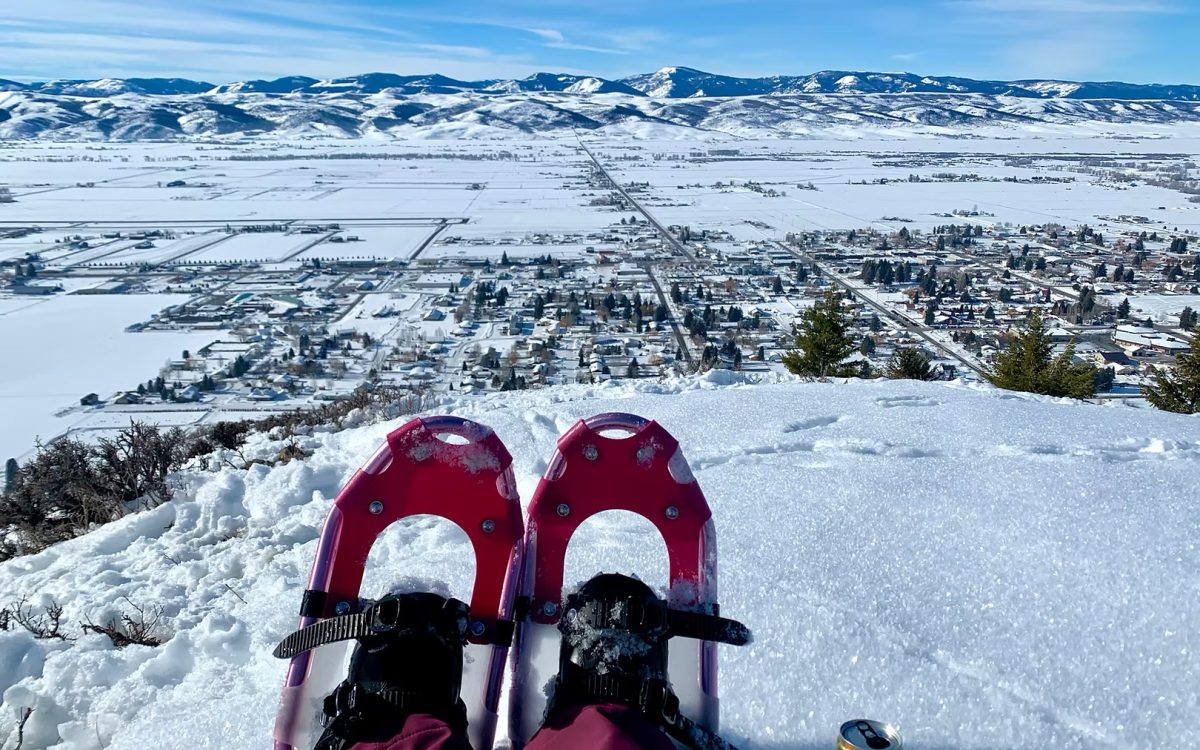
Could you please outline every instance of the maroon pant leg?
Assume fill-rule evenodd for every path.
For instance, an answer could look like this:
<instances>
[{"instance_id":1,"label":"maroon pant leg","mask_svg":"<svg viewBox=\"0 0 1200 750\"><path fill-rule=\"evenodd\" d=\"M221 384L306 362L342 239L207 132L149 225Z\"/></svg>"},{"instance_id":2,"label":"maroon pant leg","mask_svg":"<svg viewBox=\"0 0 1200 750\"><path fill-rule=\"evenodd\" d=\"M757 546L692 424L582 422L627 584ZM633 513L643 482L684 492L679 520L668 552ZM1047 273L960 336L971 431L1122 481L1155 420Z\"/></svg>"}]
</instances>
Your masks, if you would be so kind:
<instances>
[{"instance_id":1,"label":"maroon pant leg","mask_svg":"<svg viewBox=\"0 0 1200 750\"><path fill-rule=\"evenodd\" d=\"M674 746L671 740L640 712L627 706L605 704L576 706L558 711L537 732L525 748L531 750L673 750Z\"/></svg>"},{"instance_id":2,"label":"maroon pant leg","mask_svg":"<svg viewBox=\"0 0 1200 750\"><path fill-rule=\"evenodd\" d=\"M462 733L456 731L443 721L427 714L413 714L407 718L401 731L390 739L383 742L356 743L351 750L472 750L467 737Z\"/></svg>"},{"instance_id":3,"label":"maroon pant leg","mask_svg":"<svg viewBox=\"0 0 1200 750\"><path fill-rule=\"evenodd\" d=\"M673 750L674 746L670 739L637 710L621 705L606 704L576 706L558 711L543 725L526 746L527 750ZM407 719L401 732L385 742L357 743L352 750L471 750L469 742L462 733L457 732L444 722L429 715L415 714Z\"/></svg>"}]
</instances>

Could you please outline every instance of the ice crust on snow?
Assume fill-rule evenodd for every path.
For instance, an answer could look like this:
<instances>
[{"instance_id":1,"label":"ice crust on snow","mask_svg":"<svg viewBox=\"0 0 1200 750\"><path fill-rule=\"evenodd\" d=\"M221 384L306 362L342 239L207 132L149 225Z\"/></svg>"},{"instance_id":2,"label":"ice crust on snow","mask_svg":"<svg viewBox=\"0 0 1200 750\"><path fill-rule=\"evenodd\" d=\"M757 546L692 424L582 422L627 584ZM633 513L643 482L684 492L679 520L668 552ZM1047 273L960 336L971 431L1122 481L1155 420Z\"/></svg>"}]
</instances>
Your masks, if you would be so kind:
<instances>
[{"instance_id":1,"label":"ice crust on snow","mask_svg":"<svg viewBox=\"0 0 1200 750\"><path fill-rule=\"evenodd\" d=\"M1102 407L957 384L880 382L754 384L742 373L713 373L668 382L568 387L449 402L437 410L489 424L511 451L518 490L527 502L561 432L581 417L622 410L657 420L678 439L712 508L719 540L722 613L746 623L756 638L748 648L721 647L722 731L743 747L828 747L840 722L863 715L896 723L912 748L1189 747L1200 744L1199 631L1200 420L1117 405ZM54 600L62 604L71 642L36 640L19 629L0 632L0 746L14 744L16 709L32 706L23 748L254 747L268 744L285 666L269 652L291 630L329 501L400 421L302 437L309 459L239 471L217 460L183 471L175 500L31 556L0 564L0 607L23 597L38 610ZM474 573L466 535L451 523L422 516L389 528L372 551L365 595L376 596L403 576L444 581L452 594L466 600ZM598 571L635 573L659 590L667 583L664 547L648 520L611 512L585 522L568 551L566 580L583 580ZM114 648L103 635L80 635L77 623L130 613L130 603L162 605L168 642L160 647ZM274 455L279 446L260 434L245 451L248 457Z\"/></svg>"}]
</instances>

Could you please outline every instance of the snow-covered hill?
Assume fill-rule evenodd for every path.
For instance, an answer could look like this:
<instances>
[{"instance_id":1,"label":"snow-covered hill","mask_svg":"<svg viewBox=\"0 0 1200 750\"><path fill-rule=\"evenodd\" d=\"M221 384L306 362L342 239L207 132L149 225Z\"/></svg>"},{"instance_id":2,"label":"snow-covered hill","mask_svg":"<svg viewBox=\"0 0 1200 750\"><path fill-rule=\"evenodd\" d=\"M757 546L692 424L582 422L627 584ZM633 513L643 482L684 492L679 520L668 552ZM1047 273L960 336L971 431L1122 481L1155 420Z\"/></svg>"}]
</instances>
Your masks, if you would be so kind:
<instances>
[{"instance_id":1,"label":"snow-covered hill","mask_svg":"<svg viewBox=\"0 0 1200 750\"><path fill-rule=\"evenodd\" d=\"M1019 134L1097 126L1103 131L1121 132L1126 125L1170 125L1200 122L1200 102L1050 99L974 94L807 94L658 99L608 91L596 78L554 82L563 90L514 90L506 93L496 84L489 91L451 92L431 84L427 93L363 93L329 84L323 93L270 93L269 81L239 84L216 93L170 96L123 95L106 97L83 97L0 90L0 139L99 140L179 139L229 136L306 137L310 136L416 138L510 136L514 134L568 137L577 130L633 136L651 134L661 138L663 127L690 138L830 136L840 138L889 134L969 135L975 128L994 126Z\"/></svg>"},{"instance_id":2,"label":"snow-covered hill","mask_svg":"<svg viewBox=\"0 0 1200 750\"><path fill-rule=\"evenodd\" d=\"M729 737L747 748L830 748L839 722L864 715L898 722L911 748L1178 748L1200 745L1199 544L1200 423L1194 418L1118 406L1102 407L951 384L888 382L739 384L726 373L671 382L562 388L459 401L440 409L492 425L512 452L522 498L530 495L560 433L576 419L605 410L631 411L657 419L678 437L713 508L719 535L722 608L754 628L755 644L721 653L723 726ZM284 667L269 651L291 628L322 520L340 486L375 449L393 423L303 438L311 457L273 468L238 469L219 463L185 472L176 500L35 555L0 564L0 606L26 596L36 609L58 600L72 636L86 617L98 623L138 606L161 605L170 640L161 647L114 648L105 636L91 635L69 642L35 640L19 628L0 633L0 746L13 746L13 719L21 707L32 707L23 748L250 748L267 744ZM404 573L445 580L463 597L472 578L461 531L425 519L388 530L373 555L367 590L378 593ZM568 580L581 580L597 569L634 571L659 585L667 576L660 545L647 521L622 515L592 519L568 556ZM260 436L246 457L279 452Z\"/></svg>"}]
</instances>

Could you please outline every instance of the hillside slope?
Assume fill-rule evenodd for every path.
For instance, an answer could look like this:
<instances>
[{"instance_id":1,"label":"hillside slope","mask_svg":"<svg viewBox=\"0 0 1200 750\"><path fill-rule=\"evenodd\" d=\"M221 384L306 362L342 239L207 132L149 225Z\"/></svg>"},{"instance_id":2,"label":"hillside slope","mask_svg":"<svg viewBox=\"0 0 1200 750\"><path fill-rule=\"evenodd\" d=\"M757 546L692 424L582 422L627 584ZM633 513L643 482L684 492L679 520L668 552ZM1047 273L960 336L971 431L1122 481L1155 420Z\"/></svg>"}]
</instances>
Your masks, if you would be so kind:
<instances>
[{"instance_id":1,"label":"hillside slope","mask_svg":"<svg viewBox=\"0 0 1200 750\"><path fill-rule=\"evenodd\" d=\"M1197 648L1200 618L1197 484L1200 480L1200 422L1193 418L1118 406L1101 407L950 384L891 382L741 384L727 373L679 381L551 389L454 402L439 409L490 424L511 449L522 498L529 497L560 433L576 419L605 410L630 411L657 419L679 439L712 505L719 536L722 609L753 627L757 641L745 649L722 648L723 731L738 744L752 748L826 748L841 721L866 715L899 723L910 748L1150 748L1200 745ZM32 707L23 748L257 747L267 744L284 669L268 652L290 629L329 500L396 422L304 438L311 457L272 469L220 466L186 471L176 500L33 556L0 564L0 590L5 598L62 603L72 636L85 617L98 622L139 605L160 604L172 638L164 646L115 649L104 636L90 635L71 642L37 641L19 629L0 633L0 746L14 743L12 718L20 707ZM387 531L374 553L366 591L379 592L401 574L443 579L464 597L473 571L463 563L466 536L448 525L421 519ZM660 544L643 520L620 515L593 519L569 554L567 579L581 580L596 569L633 571L659 586L666 579ZM272 446L260 435L245 457L272 455Z\"/></svg>"}]
</instances>

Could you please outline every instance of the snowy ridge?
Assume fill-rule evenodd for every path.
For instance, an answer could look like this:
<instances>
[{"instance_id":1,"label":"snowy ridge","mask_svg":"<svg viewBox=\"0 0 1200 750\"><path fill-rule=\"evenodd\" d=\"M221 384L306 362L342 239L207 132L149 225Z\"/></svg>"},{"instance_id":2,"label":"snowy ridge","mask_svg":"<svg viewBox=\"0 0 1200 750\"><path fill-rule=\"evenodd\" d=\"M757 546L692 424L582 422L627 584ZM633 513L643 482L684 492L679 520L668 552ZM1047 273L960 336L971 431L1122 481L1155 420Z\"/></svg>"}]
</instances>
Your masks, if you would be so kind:
<instances>
[{"instance_id":1,"label":"snowy ridge","mask_svg":"<svg viewBox=\"0 0 1200 750\"><path fill-rule=\"evenodd\" d=\"M202 94L154 97L132 93L111 97L82 97L14 91L0 93L0 139L95 140L160 140L223 137L427 138L509 136L516 134L570 137L576 130L635 137L677 128L679 138L869 137L873 135L969 135L973 129L995 126L1017 135L1090 126L1125 136L1124 126L1193 124L1200 121L1200 101L1145 101L1133 103L1119 99L1086 100L947 93L874 94L828 93L680 98L649 98L606 86L595 79L555 80L553 89L510 91L497 84L488 91L454 92L430 80L427 93L405 94L391 89L367 94L326 81L312 86L323 93L272 93L268 82L251 82Z\"/></svg>"},{"instance_id":2,"label":"snowy ridge","mask_svg":"<svg viewBox=\"0 0 1200 750\"><path fill-rule=\"evenodd\" d=\"M389 91L399 94L429 93L563 91L583 93L621 93L658 98L682 98L724 96L783 95L802 93L900 94L907 93L966 93L1041 98L1059 98L1200 101L1200 86L1045 80L996 81L953 77L921 76L903 72L821 71L804 76L780 75L757 78L734 77L710 73L686 67L667 66L656 71L615 80L542 72L520 79L466 81L439 75L402 75L378 72L324 80L301 76L227 83L216 86L207 82L175 78L102 79L98 81L62 80L24 84L0 79L0 87L39 93L84 96L109 96L127 93L158 95L241 92L280 93L327 93L331 91L374 93Z\"/></svg>"},{"instance_id":3,"label":"snowy ridge","mask_svg":"<svg viewBox=\"0 0 1200 750\"><path fill-rule=\"evenodd\" d=\"M511 451L521 497L528 499L560 433L580 417L615 409L656 418L679 439L713 509L719 536L723 610L753 628L756 642L746 649L722 649L722 725L727 737L745 747L829 747L839 722L862 715L895 721L912 748L1189 747L1200 743L1196 633L1200 632L1200 599L1192 594L1200 562L1194 489L1200 477L1197 419L1118 406L1102 407L962 385L888 381L823 384L786 380L756 385L726 372L668 382L566 387L450 402L438 409L492 425ZM0 744L14 742L12 717L20 707L34 707L25 731L24 748L265 747L285 666L268 652L290 630L329 500L397 422L301 438L311 457L272 468L237 469L220 461L185 471L175 501L32 556L0 564L0 593L41 606L57 599L73 636L84 618L99 622L139 604L159 603L172 636L165 646L114 648L104 636L90 635L71 642L36 641L22 630L0 631ZM467 538L449 525L419 519L385 532L373 554L365 590L379 592L404 574L443 580L464 597L474 572L462 563ZM597 569L633 571L660 587L667 569L648 522L618 514L590 520L568 555L567 580L581 580ZM245 457L272 456L280 447L257 435Z\"/></svg>"}]
</instances>

